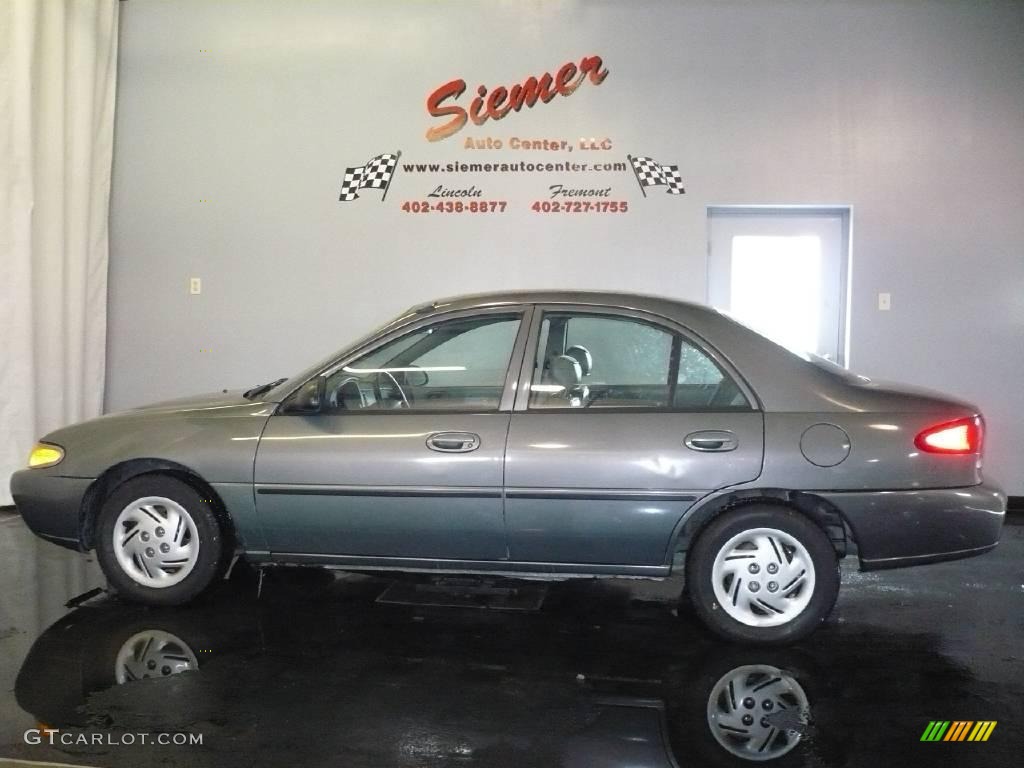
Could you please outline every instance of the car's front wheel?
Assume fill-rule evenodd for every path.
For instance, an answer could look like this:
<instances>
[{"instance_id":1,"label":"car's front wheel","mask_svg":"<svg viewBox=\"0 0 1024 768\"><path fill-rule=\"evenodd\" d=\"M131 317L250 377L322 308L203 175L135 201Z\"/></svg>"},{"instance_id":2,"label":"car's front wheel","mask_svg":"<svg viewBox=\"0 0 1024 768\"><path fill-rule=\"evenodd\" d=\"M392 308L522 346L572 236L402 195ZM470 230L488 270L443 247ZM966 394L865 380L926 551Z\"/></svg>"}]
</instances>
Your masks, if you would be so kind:
<instances>
[{"instance_id":1,"label":"car's front wheel","mask_svg":"<svg viewBox=\"0 0 1024 768\"><path fill-rule=\"evenodd\" d=\"M96 550L99 562L111 584L119 594L134 601L152 605L178 605L189 601L202 592L219 574L224 562L224 537L211 504L189 485L175 478L162 475L145 475L126 482L112 493L101 508Z\"/></svg>"},{"instance_id":2,"label":"car's front wheel","mask_svg":"<svg viewBox=\"0 0 1024 768\"><path fill-rule=\"evenodd\" d=\"M840 581L837 554L823 529L794 509L768 504L750 504L720 515L703 530L687 554L686 577L690 599L698 615L715 632L726 639L769 644L794 642L812 633L829 614L836 601Z\"/></svg>"}]
</instances>

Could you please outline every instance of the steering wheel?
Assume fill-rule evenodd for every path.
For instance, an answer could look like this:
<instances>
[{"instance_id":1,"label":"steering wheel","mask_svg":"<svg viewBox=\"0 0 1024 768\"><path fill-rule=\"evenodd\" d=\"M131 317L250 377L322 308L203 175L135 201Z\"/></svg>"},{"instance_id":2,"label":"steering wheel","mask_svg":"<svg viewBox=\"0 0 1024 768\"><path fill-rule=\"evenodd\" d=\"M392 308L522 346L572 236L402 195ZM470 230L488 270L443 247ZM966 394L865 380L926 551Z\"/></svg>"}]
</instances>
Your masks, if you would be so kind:
<instances>
[{"instance_id":1,"label":"steering wheel","mask_svg":"<svg viewBox=\"0 0 1024 768\"><path fill-rule=\"evenodd\" d=\"M346 388L350 388L354 394L358 399L360 409L365 409L368 405L365 394L359 386L358 377L350 376L341 381L329 396L329 406L333 409L343 408L348 400L345 394Z\"/></svg>"},{"instance_id":2,"label":"steering wheel","mask_svg":"<svg viewBox=\"0 0 1024 768\"><path fill-rule=\"evenodd\" d=\"M382 377L386 376L397 391L401 399L401 406L407 409L411 407L409 399L396 378L389 370L379 370L373 380L374 393L378 403L384 403L384 398L381 383Z\"/></svg>"}]
</instances>

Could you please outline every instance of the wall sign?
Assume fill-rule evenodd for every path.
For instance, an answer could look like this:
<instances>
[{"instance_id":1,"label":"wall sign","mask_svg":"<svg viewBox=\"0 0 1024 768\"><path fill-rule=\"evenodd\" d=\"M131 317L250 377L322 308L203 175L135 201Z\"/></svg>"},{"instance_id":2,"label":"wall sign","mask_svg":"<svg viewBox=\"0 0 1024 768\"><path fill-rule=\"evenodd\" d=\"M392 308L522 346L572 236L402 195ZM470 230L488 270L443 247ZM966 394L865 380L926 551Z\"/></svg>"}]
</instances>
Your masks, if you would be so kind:
<instances>
[{"instance_id":1,"label":"wall sign","mask_svg":"<svg viewBox=\"0 0 1024 768\"><path fill-rule=\"evenodd\" d=\"M523 106L531 108L539 101L546 104L557 95L568 97L588 78L595 86L603 83L609 72L604 68L601 56L588 56L583 58L578 66L572 62L565 63L554 76L547 71L539 78L531 76L522 83L513 85L508 89L501 85L489 91L485 85L478 85L477 95L470 103L469 112L459 105L444 103L457 101L467 87L464 79L456 79L444 84L431 93L427 99L427 112L434 117L453 116L446 123L428 129L426 135L427 141L439 141L451 136L463 128L469 118L477 125L483 125L490 119L497 121L507 116L510 111L519 112Z\"/></svg>"},{"instance_id":2,"label":"wall sign","mask_svg":"<svg viewBox=\"0 0 1024 768\"><path fill-rule=\"evenodd\" d=\"M511 174L538 178L537 190L522 207L536 213L599 214L623 214L629 212L629 200L614 191L625 177L634 179L645 199L649 188L663 186L669 196L686 193L678 166L661 164L648 156L626 155L625 162L610 155L615 144L610 137L525 138L517 136L466 137L460 148L466 159L437 162L401 161L401 151L378 154L360 166L346 167L339 202L357 201L361 189L381 189L383 203L398 172L405 178L426 177L427 184L397 204L405 213L496 214L516 209L504 194L490 192ZM503 120L508 114L571 95L586 82L599 87L610 75L600 56L593 55L563 64L553 75L550 71L515 84L490 88L481 84L466 109L459 102L467 87L463 79L452 80L431 91L425 104L430 117L448 119L427 129L426 140L437 143L458 133L471 122L478 126ZM573 152L587 153L577 161Z\"/></svg>"},{"instance_id":3,"label":"wall sign","mask_svg":"<svg viewBox=\"0 0 1024 768\"><path fill-rule=\"evenodd\" d=\"M644 196L646 198L646 187L664 185L668 187L666 191L669 194L685 194L681 176L677 165L662 165L647 157L639 157L627 156L631 163Z\"/></svg>"},{"instance_id":4,"label":"wall sign","mask_svg":"<svg viewBox=\"0 0 1024 768\"><path fill-rule=\"evenodd\" d=\"M383 189L382 202L386 197L389 186L397 167L401 152L399 151L393 154L382 154L375 157L362 166L347 168L343 180L339 201L349 201L358 199L357 190L369 188Z\"/></svg>"}]
</instances>

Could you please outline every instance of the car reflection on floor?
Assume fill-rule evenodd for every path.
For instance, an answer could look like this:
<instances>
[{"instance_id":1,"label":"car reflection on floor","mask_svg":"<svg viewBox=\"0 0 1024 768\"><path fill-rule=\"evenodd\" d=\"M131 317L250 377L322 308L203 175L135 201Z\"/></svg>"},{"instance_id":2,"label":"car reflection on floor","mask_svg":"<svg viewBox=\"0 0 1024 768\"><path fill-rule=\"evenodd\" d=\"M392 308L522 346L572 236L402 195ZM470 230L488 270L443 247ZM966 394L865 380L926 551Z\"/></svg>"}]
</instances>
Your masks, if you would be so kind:
<instances>
[{"instance_id":1,"label":"car reflection on floor","mask_svg":"<svg viewBox=\"0 0 1024 768\"><path fill-rule=\"evenodd\" d=\"M205 600L183 609L146 609L102 595L76 608L40 635L23 664L14 689L19 706L49 728L203 733L203 747L110 747L72 751L92 765L273 765L290 761L375 766L440 764L607 767L732 765L778 760L781 764L852 765L868 758L888 728L899 733L886 757L920 757L919 722L937 717L972 686L971 676L934 653L929 635L900 635L898 643L874 630L826 629L811 647L776 650L722 646L676 609L674 601L636 598L635 592L613 583L585 582L552 585L539 612L382 603L376 599L395 583L385 578L287 570L270 572L257 598L256 575L241 569ZM882 720L880 736L864 738L865 723Z\"/></svg>"},{"instance_id":2,"label":"car reflection on floor","mask_svg":"<svg viewBox=\"0 0 1024 768\"><path fill-rule=\"evenodd\" d=\"M273 750L283 721L286 741L304 744L336 741L315 748L378 754L383 763L517 754L535 764L583 766L673 766L673 741L686 736L669 727L661 674L688 657L703 667L702 685L681 687L685 717L703 717L702 751L755 760L779 758L798 746L809 723L810 705L797 668L778 667L780 654L761 651L711 655L707 638L679 636L679 623L659 605L623 605L619 589L595 590L588 610L521 614L475 611L459 617L446 616L443 607L391 607L373 601L387 581L360 577L315 579L312 574L287 574L281 584L272 574L259 601L251 584L230 583L201 605L186 609L146 610L107 599L81 607L43 633L28 656L15 685L18 703L52 728L102 727L172 731L227 731L246 740L248 754ZM554 587L555 601L572 602L573 585Z\"/></svg>"}]
</instances>

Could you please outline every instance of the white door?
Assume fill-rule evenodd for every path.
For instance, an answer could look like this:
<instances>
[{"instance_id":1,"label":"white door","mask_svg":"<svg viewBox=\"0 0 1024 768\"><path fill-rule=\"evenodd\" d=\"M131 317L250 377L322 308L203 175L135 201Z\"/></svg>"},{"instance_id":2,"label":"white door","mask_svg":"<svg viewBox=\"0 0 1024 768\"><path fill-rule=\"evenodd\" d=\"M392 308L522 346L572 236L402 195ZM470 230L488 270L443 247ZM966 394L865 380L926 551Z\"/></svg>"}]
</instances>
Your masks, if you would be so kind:
<instances>
[{"instance_id":1,"label":"white door","mask_svg":"<svg viewBox=\"0 0 1024 768\"><path fill-rule=\"evenodd\" d=\"M795 351L812 352L845 365L847 260L849 229L849 210L844 208L811 209L789 208L725 208L709 208L708 303L777 342Z\"/></svg>"}]
</instances>

